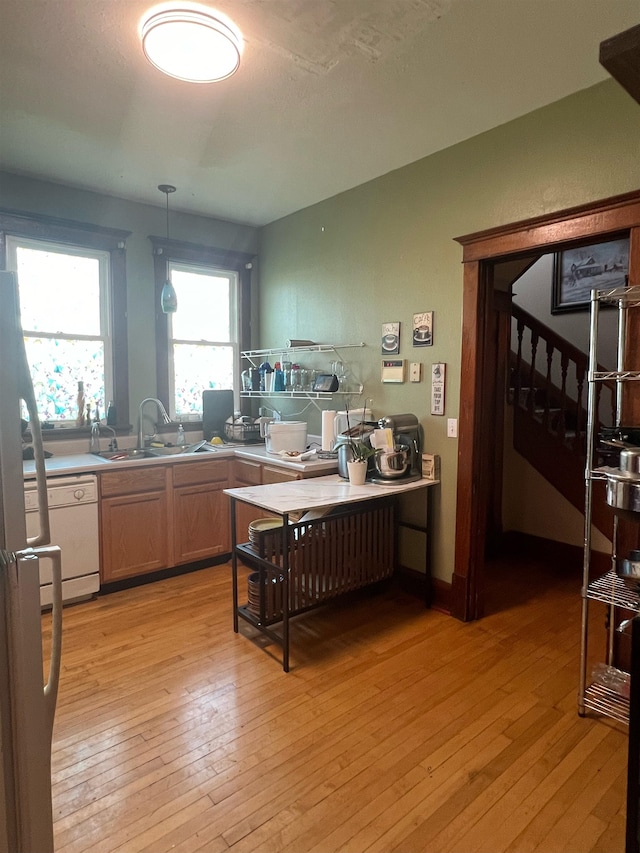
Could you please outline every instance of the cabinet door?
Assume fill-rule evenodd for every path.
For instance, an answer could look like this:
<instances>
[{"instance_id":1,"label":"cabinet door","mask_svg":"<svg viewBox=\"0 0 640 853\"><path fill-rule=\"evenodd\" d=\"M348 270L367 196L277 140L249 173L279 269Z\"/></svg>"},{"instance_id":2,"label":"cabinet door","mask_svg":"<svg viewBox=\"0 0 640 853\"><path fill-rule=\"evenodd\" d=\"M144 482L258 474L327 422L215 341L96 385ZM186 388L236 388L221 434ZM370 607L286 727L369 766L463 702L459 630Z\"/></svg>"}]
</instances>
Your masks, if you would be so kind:
<instances>
[{"instance_id":1,"label":"cabinet door","mask_svg":"<svg viewBox=\"0 0 640 853\"><path fill-rule=\"evenodd\" d=\"M169 545L170 527L169 508L166 490L151 493L133 494L101 498L101 581L107 583L163 569L170 565L170 550Z\"/></svg>"},{"instance_id":2,"label":"cabinet door","mask_svg":"<svg viewBox=\"0 0 640 853\"><path fill-rule=\"evenodd\" d=\"M252 485L260 485L262 481L262 466L260 462L236 458L233 463L234 479L234 487L240 488ZM235 505L236 521L236 537L238 543L246 543L249 538L248 531L249 525L252 521L267 516L266 512L254 506L237 501Z\"/></svg>"},{"instance_id":3,"label":"cabinet door","mask_svg":"<svg viewBox=\"0 0 640 853\"><path fill-rule=\"evenodd\" d=\"M178 564L195 561L230 552L229 500L222 490L227 484L214 483L205 485L175 487L173 495L174 505L174 563Z\"/></svg>"}]
</instances>

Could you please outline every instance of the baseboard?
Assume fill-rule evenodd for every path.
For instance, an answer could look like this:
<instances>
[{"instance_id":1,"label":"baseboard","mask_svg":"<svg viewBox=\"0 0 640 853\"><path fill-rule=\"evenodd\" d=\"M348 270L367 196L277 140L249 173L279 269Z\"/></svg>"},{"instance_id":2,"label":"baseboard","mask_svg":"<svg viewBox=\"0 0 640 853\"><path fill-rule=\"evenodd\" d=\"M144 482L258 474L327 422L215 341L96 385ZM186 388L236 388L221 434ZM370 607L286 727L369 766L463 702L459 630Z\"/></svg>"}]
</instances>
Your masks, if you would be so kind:
<instances>
[{"instance_id":1,"label":"baseboard","mask_svg":"<svg viewBox=\"0 0 640 853\"><path fill-rule=\"evenodd\" d=\"M451 589L451 584L436 578L431 580L430 603L428 602L427 583L424 573L404 566L398 566L396 576L401 589L423 600L432 609L450 615Z\"/></svg>"},{"instance_id":2,"label":"baseboard","mask_svg":"<svg viewBox=\"0 0 640 853\"><path fill-rule=\"evenodd\" d=\"M584 552L582 547L552 540L517 531L510 531L502 535L498 555L505 556L510 553L525 552L540 558L552 561L562 569L572 573L580 571L583 565ZM611 569L611 555L603 552L592 551L590 563L590 576L593 580Z\"/></svg>"},{"instance_id":3,"label":"baseboard","mask_svg":"<svg viewBox=\"0 0 640 853\"><path fill-rule=\"evenodd\" d=\"M218 556L175 567L160 570L150 573L101 584L98 595L108 594L130 588L147 584L196 571L229 562L231 554L223 554Z\"/></svg>"}]
</instances>

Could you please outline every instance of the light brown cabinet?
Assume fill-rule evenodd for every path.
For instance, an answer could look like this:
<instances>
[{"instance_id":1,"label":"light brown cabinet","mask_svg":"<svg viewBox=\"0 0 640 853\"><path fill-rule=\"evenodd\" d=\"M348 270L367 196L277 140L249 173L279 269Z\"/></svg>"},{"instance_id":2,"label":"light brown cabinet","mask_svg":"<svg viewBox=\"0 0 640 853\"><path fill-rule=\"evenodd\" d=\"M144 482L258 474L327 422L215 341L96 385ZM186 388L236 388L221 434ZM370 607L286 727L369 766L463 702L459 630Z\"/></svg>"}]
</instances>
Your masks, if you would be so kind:
<instances>
[{"instance_id":1,"label":"light brown cabinet","mask_svg":"<svg viewBox=\"0 0 640 853\"><path fill-rule=\"evenodd\" d=\"M233 487L240 488L248 486L270 484L304 479L303 473L272 464L253 460L237 458L233 462ZM256 519L267 517L273 514L252 505L236 501L236 536L237 542L247 542L249 538L248 532L249 524ZM316 476L321 476L326 472L319 472Z\"/></svg>"},{"instance_id":2,"label":"light brown cabinet","mask_svg":"<svg viewBox=\"0 0 640 853\"><path fill-rule=\"evenodd\" d=\"M176 565L230 552L229 500L222 490L228 486L228 472L229 464L225 459L180 464L173 466L173 513L174 541L173 558Z\"/></svg>"},{"instance_id":3,"label":"light brown cabinet","mask_svg":"<svg viewBox=\"0 0 640 853\"><path fill-rule=\"evenodd\" d=\"M170 564L171 537L169 487L171 471L169 466L162 465L148 468L137 467L100 474L100 529L101 551L101 583L107 583L165 568Z\"/></svg>"},{"instance_id":4,"label":"light brown cabinet","mask_svg":"<svg viewBox=\"0 0 640 853\"><path fill-rule=\"evenodd\" d=\"M229 461L223 459L124 467L100 474L101 582L107 583L144 574L230 552L229 502L223 491L229 484Z\"/></svg>"},{"instance_id":5,"label":"light brown cabinet","mask_svg":"<svg viewBox=\"0 0 640 853\"><path fill-rule=\"evenodd\" d=\"M270 484L290 481L293 480L303 479L303 475L301 473L293 471L276 466L265 464L262 465L262 484Z\"/></svg>"},{"instance_id":6,"label":"light brown cabinet","mask_svg":"<svg viewBox=\"0 0 640 853\"><path fill-rule=\"evenodd\" d=\"M233 462L233 487L239 488L262 484L262 464L257 461L236 458ZM236 537L238 542L248 542L248 532L249 524L256 519L269 515L270 514L246 503L236 502Z\"/></svg>"}]
</instances>

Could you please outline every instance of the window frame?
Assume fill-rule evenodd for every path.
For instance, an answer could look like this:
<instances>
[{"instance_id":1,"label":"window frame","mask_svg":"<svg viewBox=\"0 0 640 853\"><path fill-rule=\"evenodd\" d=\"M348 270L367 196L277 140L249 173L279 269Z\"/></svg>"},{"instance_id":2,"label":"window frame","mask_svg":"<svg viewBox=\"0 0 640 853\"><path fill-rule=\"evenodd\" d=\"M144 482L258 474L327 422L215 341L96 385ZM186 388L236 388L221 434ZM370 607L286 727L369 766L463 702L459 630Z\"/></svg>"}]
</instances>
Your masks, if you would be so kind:
<instances>
[{"instance_id":1,"label":"window frame","mask_svg":"<svg viewBox=\"0 0 640 853\"><path fill-rule=\"evenodd\" d=\"M63 219L42 214L27 213L0 208L0 269L7 270L7 237L38 240L59 245L107 252L109 257L108 295L109 326L111 341L111 361L110 368L113 379L113 398L117 409L119 426L129 425L129 387L128 364L127 311L126 241L132 232L123 230ZM67 427L63 430L52 430L48 439L69 436L73 429ZM86 428L78 431L86 432Z\"/></svg>"},{"instance_id":2,"label":"window frame","mask_svg":"<svg viewBox=\"0 0 640 853\"><path fill-rule=\"evenodd\" d=\"M204 246L188 242L152 236L148 236L153 248L155 291L156 331L156 362L157 396L169 411L171 382L170 377L170 349L168 316L161 311L161 292L168 275L169 263L184 264L234 272L238 275L237 307L238 323L238 353L250 348L251 332L251 276L255 254ZM185 421L185 429L197 429L202 421ZM234 393L239 394L239 367L236 367L236 374L234 378Z\"/></svg>"}]
</instances>

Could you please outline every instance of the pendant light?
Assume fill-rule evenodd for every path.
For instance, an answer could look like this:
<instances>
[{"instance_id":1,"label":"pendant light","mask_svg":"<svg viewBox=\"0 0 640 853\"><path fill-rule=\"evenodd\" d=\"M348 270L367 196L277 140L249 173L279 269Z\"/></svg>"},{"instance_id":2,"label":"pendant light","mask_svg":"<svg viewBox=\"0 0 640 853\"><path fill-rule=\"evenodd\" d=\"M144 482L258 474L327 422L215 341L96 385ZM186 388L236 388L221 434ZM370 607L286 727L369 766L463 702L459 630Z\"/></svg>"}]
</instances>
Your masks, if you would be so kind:
<instances>
[{"instance_id":1,"label":"pendant light","mask_svg":"<svg viewBox=\"0 0 640 853\"><path fill-rule=\"evenodd\" d=\"M177 312L177 295L170 278L167 276L162 289L161 296L161 307L164 314ZM160 184L157 189L166 195L166 231L167 243L169 240L169 194L176 192L176 187L168 184Z\"/></svg>"}]
</instances>

